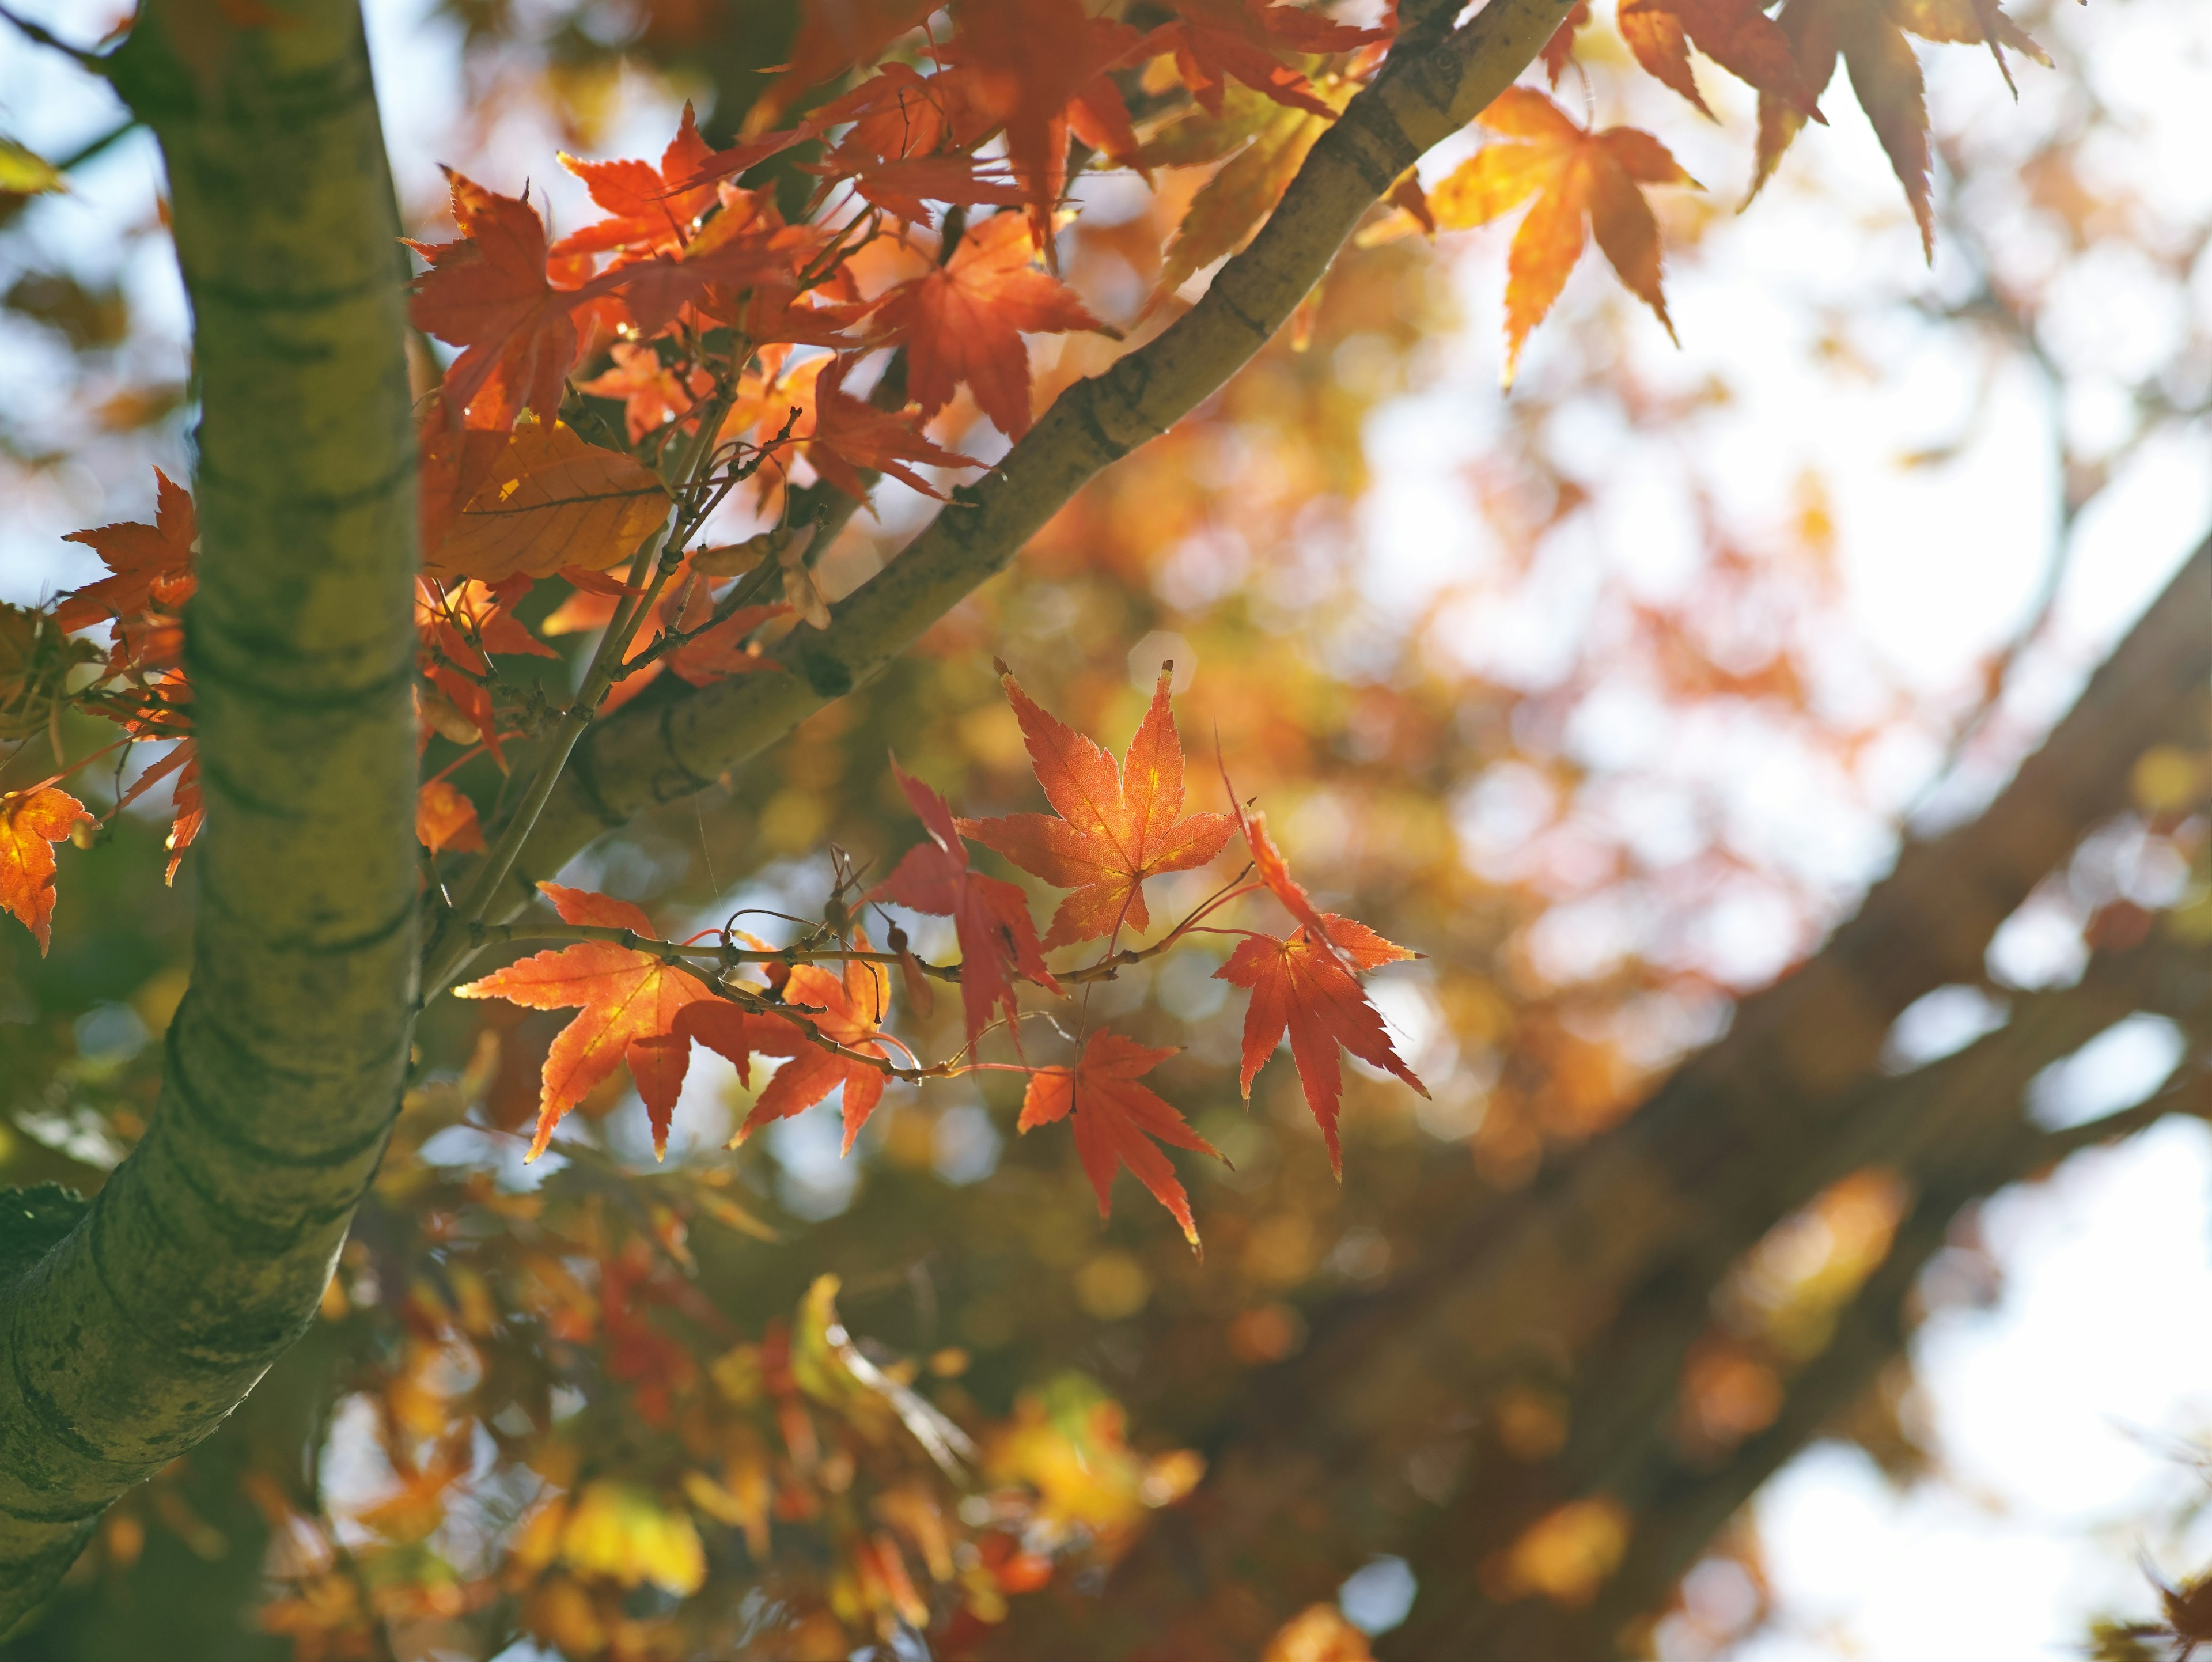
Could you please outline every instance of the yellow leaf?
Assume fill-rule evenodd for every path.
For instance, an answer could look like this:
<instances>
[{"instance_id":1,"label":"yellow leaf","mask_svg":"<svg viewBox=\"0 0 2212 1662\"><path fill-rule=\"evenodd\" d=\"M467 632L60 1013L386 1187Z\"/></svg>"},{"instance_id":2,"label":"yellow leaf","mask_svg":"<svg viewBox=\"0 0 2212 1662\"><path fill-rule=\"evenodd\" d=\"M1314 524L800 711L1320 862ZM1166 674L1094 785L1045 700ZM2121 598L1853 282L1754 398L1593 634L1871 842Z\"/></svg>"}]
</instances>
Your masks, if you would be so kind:
<instances>
[{"instance_id":1,"label":"yellow leaf","mask_svg":"<svg viewBox=\"0 0 2212 1662\"><path fill-rule=\"evenodd\" d=\"M1364 1634L1351 1624L1334 1604L1316 1604L1306 1609L1277 1632L1264 1653L1261 1662L1372 1662L1372 1654Z\"/></svg>"},{"instance_id":2,"label":"yellow leaf","mask_svg":"<svg viewBox=\"0 0 2212 1662\"><path fill-rule=\"evenodd\" d=\"M1239 248L1273 210L1330 121L1305 110L1276 106L1250 142L1237 152L1196 195L1166 254L1160 280L1160 295L1170 294L1194 273ZM1323 100L1340 106L1349 98L1350 87L1324 77L1316 87Z\"/></svg>"},{"instance_id":3,"label":"yellow leaf","mask_svg":"<svg viewBox=\"0 0 2212 1662\"><path fill-rule=\"evenodd\" d=\"M50 161L15 141L0 136L0 191L21 196L61 192L68 188L61 174Z\"/></svg>"},{"instance_id":4,"label":"yellow leaf","mask_svg":"<svg viewBox=\"0 0 2212 1662\"><path fill-rule=\"evenodd\" d=\"M705 1581L706 1569L702 1544L689 1516L664 1511L649 1493L631 1485L599 1481L586 1486L570 1512L561 1536L561 1556L571 1568L584 1573L605 1576L629 1587L650 1583L672 1593L688 1597Z\"/></svg>"},{"instance_id":5,"label":"yellow leaf","mask_svg":"<svg viewBox=\"0 0 2212 1662\"><path fill-rule=\"evenodd\" d=\"M669 499L655 475L629 456L588 444L562 423L519 426L454 519L441 543L425 563L439 576L471 576L493 582L520 573L543 578L566 566L600 571L627 559L665 517Z\"/></svg>"}]
</instances>

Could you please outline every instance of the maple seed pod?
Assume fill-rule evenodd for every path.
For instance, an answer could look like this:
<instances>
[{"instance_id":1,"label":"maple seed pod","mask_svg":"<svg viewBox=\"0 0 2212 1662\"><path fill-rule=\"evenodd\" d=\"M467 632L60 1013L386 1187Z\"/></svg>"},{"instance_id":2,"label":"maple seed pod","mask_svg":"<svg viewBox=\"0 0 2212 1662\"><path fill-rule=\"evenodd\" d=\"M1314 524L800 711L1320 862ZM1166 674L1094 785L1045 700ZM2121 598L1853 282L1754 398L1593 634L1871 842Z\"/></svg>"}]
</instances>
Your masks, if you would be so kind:
<instances>
[{"instance_id":1,"label":"maple seed pod","mask_svg":"<svg viewBox=\"0 0 2212 1662\"><path fill-rule=\"evenodd\" d=\"M67 677L73 668L100 655L89 642L70 639L47 613L0 602L0 740L24 740L46 729L57 709L67 700Z\"/></svg>"}]
</instances>

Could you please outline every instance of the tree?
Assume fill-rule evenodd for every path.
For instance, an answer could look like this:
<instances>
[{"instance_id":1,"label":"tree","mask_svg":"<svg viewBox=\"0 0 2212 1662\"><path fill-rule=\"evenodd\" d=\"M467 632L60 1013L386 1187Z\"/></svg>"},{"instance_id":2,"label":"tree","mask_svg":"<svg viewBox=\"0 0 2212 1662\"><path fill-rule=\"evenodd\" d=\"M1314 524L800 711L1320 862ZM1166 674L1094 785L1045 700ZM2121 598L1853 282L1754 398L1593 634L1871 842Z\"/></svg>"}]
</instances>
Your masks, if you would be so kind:
<instances>
[{"instance_id":1,"label":"tree","mask_svg":"<svg viewBox=\"0 0 2212 1662\"><path fill-rule=\"evenodd\" d=\"M2079 986L2016 1001L2013 1020L1952 1059L1894 1079L1876 1067L1893 1020L1923 994L1985 980L1984 949L2086 832L2137 804L2185 848L2200 792L2211 567L2201 555L1988 808L1909 850L1819 954L1738 1009L1726 1035L1644 1093L1589 1033L1588 999L1528 997L1514 1053L1530 1101L1577 1092L1595 1129L1517 1181L1537 1154L1503 1114L1482 1173L1379 1157L1366 1192L1404 1208L1419 1262L1373 1293L1296 1301L1311 1198L1272 1215L1194 1205L1161 1145L1218 1152L1172 1103L1208 1075L1091 1004L1092 989L1150 974L1232 898L1275 907L1210 976L1246 993L1240 1082L1309 1111L1334 1163L1340 1049L1418 1087L1358 977L1408 953L1311 898L1231 785L1283 740L1249 710L1183 789L1171 664L1119 728L1067 724L1006 676L995 800L1015 812L957 819L947 797L896 768L861 804L877 861L847 863L775 943L737 926L678 941L623 898L555 880L606 830L673 804L789 740L787 765L842 770L856 719L897 740L896 700L856 715L872 682L914 693L907 655L1098 476L1191 416L1286 326L1404 253L1418 229L1480 226L1528 204L1507 257L1507 374L1593 235L1612 270L1671 332L1645 192L1690 176L1640 130L1588 125L1515 82L1539 56L1556 88L1587 20L1548 0L1496 0L1467 21L1422 7L1375 29L1284 8L1091 18L1073 6L956 7L948 43L899 9L758 18L659 163L574 164L603 216L559 239L528 198L454 176L458 234L410 274L352 8L156 9L97 61L161 145L193 303L198 461L153 524L83 533L111 573L53 606L10 613L20 757L94 717L179 741L170 837L194 884L191 989L166 1025L159 1097L90 1205L26 1190L6 1304L0 1503L13 1617L44 1598L99 1528L88 1575L210 1553L234 1578L204 1604L222 1628L276 1579L256 1619L304 1655L495 1652L518 1631L579 1656L704 1644L817 1655L905 1625L951 1651L1256 1654L1378 1543L1413 1546L1423 1598L1394 1646L1601 1654L1662 1601L1758 1480L1878 1378L1918 1269L1965 1204L2085 1141L2197 1104L2197 1075L2108 1124L2035 1134L2016 1108L2028 1078L2136 1008L2194 1020L2202 1006L2187 929L2116 911ZM1066 1123L1102 1215L1123 1165L1273 1291L1231 1320L1126 1216L1076 1291L1110 1325L1177 1285L1145 1342L1155 1358L1220 1336L1249 1374L1192 1360L1164 1370L1196 1390L1131 1446L1121 1409L1081 1378L1016 1399L938 1343L918 1293L901 1318L916 1364L855 1341L839 1318L929 1251L921 1185L762 1272L745 1242L770 1231L722 1163L683 1161L664 1176L554 1137L612 1106L626 1076L659 1154L689 1068L714 1052L763 1071L739 1136L840 1094L848 1148L892 1081L1007 1082L1024 1131ZM1758 89L1762 180L1810 114L1840 52L1923 236L1935 225L1919 70L1887 9L1791 0L1777 19L1749 8L1630 8L1620 20L1635 60L1697 98L1692 45ZM1149 235L1159 295L1119 343L1057 271L1054 222L1079 163L1139 170L1225 161L1173 239ZM1870 1245L1799 1356L1769 1332L1721 1331L1714 1293L1771 1232L1808 1208L1854 1208ZM14 787L7 895L42 945L92 838L63 778ZM876 574L831 602L824 560L880 475L945 505ZM391 1470L351 1532L333 1524L316 1464L334 1403L358 1404ZM423 1152L464 1117L570 1162L532 1191ZM65 1595L18 1643L66 1654L138 1618ZM1024 332L1099 342L1090 377L1035 399ZM1992 6L1912 14L1927 38L2033 43ZM1494 137L1425 192L1410 169L1476 119ZM979 1215L971 1314L1011 1255ZM1701 1418L1698 1379L1749 1380L1747 1411ZM979 417L1012 442L988 469L954 447ZM1033 1155L1024 1205L1079 1223ZM1064 892L1041 940L1013 871ZM711 63L727 40L648 29L647 44ZM762 801L760 839L804 849ZM1693 649L1698 675L1727 673L1722 643ZM1073 1027L1021 1027L1039 1008L1073 1011ZM1623 973L1612 1001L1674 983Z\"/></svg>"}]
</instances>

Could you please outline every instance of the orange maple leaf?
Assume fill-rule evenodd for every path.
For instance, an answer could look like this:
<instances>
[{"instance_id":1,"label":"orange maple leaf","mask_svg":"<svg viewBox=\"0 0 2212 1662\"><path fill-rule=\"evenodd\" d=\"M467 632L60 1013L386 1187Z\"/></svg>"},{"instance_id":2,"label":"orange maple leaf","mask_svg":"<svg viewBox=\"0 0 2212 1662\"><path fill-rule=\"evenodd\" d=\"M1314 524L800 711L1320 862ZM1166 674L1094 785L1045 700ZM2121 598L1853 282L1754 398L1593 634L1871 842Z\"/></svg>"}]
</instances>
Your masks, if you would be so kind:
<instances>
[{"instance_id":1,"label":"orange maple leaf","mask_svg":"<svg viewBox=\"0 0 2212 1662\"><path fill-rule=\"evenodd\" d=\"M1119 768L1105 748L1050 715L1027 696L1010 673L1002 676L1040 783L1057 817L1028 813L957 823L959 831L1054 886L1066 890L1042 943L1048 948L1110 934L1125 922L1139 931L1150 925L1141 886L1148 876L1200 867L1217 856L1236 826L1231 815L1206 812L1183 816L1185 757L1170 709L1170 672L1162 670L1152 702Z\"/></svg>"},{"instance_id":2,"label":"orange maple leaf","mask_svg":"<svg viewBox=\"0 0 2212 1662\"><path fill-rule=\"evenodd\" d=\"M951 261L889 291L878 316L884 327L906 339L908 359L908 389L927 418L950 401L957 382L968 382L981 411L1010 438L1019 438L1031 424L1031 393L1028 353L1022 335L1098 329L1103 326L1071 289L1036 265L1036 247L1026 221L1020 216L1005 213L972 227Z\"/></svg>"},{"instance_id":3,"label":"orange maple leaf","mask_svg":"<svg viewBox=\"0 0 2212 1662\"><path fill-rule=\"evenodd\" d=\"M70 533L62 539L91 547L113 574L63 596L55 611L55 622L64 630L76 630L107 618L127 618L149 611L174 616L196 589L193 565L198 533L195 506L191 494L156 467L157 500L155 524L125 522Z\"/></svg>"},{"instance_id":4,"label":"orange maple leaf","mask_svg":"<svg viewBox=\"0 0 2212 1662\"><path fill-rule=\"evenodd\" d=\"M2002 50L2009 46L2047 66L2051 61L2040 46L1991 0L1788 0L1773 21L1793 50L1800 84L1810 98L1822 94L1832 78L1839 57L1849 71L1852 88L1905 190L1929 257L1932 259L1933 234L1929 130L1922 70L1905 32L1940 43L1987 45L2010 84ZM1762 187L1805 121L1802 107L1762 88L1759 102L1758 162L1752 193Z\"/></svg>"},{"instance_id":5,"label":"orange maple leaf","mask_svg":"<svg viewBox=\"0 0 2212 1662\"><path fill-rule=\"evenodd\" d=\"M787 1057L763 1090L732 1141L742 1142L767 1123L796 1115L842 1087L843 1152L849 1154L856 1137L882 1099L886 1077L882 1071L822 1047L793 1021L771 1014L749 1014L720 1001L694 1005L679 1019L678 1030L730 1058L745 1078L751 1054ZM889 1053L878 1035L889 1010L890 977L885 965L858 959L845 962L842 976L822 965L793 965L781 991L785 1003L809 1008L808 1017L823 1036L864 1056L886 1059ZM859 950L870 950L865 934L854 935Z\"/></svg>"},{"instance_id":6,"label":"orange maple leaf","mask_svg":"<svg viewBox=\"0 0 2212 1662\"><path fill-rule=\"evenodd\" d=\"M485 847L477 812L472 801L448 782L434 781L419 788L415 824L416 837L433 855L449 849L456 852L480 851Z\"/></svg>"},{"instance_id":7,"label":"orange maple leaf","mask_svg":"<svg viewBox=\"0 0 2212 1662\"><path fill-rule=\"evenodd\" d=\"M953 917L962 955L961 983L967 1034L971 1045L1001 1008L1019 1050L1018 1008L1012 982L1018 976L1057 994L1061 990L1043 961L1025 896L1018 887L973 871L954 819L942 796L902 771L893 757L891 770L931 839L909 849L889 877L869 892L871 901L887 900L921 913Z\"/></svg>"},{"instance_id":8,"label":"orange maple leaf","mask_svg":"<svg viewBox=\"0 0 2212 1662\"><path fill-rule=\"evenodd\" d=\"M494 586L470 577L447 587L428 576L418 578L416 601L417 637L424 654L441 656L472 676L489 676L490 654L550 657L557 655L512 614L512 607L534 587L530 576L510 577Z\"/></svg>"},{"instance_id":9,"label":"orange maple leaf","mask_svg":"<svg viewBox=\"0 0 2212 1662\"><path fill-rule=\"evenodd\" d=\"M554 1039L543 1066L540 1112L527 1160L542 1154L561 1118L621 1062L626 1062L648 1112L657 1157L665 1153L671 1117L687 1069L690 1045L672 1030L684 1008L713 995L696 977L656 956L611 941L588 941L531 956L455 989L457 997L503 999L531 1009L582 1008ZM635 905L599 894L541 882L562 918L568 923L626 928L646 939L658 939L647 918Z\"/></svg>"},{"instance_id":10,"label":"orange maple leaf","mask_svg":"<svg viewBox=\"0 0 2212 1662\"><path fill-rule=\"evenodd\" d=\"M503 431L526 408L550 423L556 415L567 376L581 348L572 311L608 286L605 277L574 289L556 289L548 273L549 250L542 220L526 200L501 196L449 169L453 213L463 237L446 244L408 243L430 266L414 280L410 315L416 326L463 350L442 379L447 404L474 426Z\"/></svg>"},{"instance_id":11,"label":"orange maple leaf","mask_svg":"<svg viewBox=\"0 0 2212 1662\"><path fill-rule=\"evenodd\" d=\"M715 186L697 178L714 162L716 153L699 135L692 105L685 102L678 132L665 149L658 167L640 159L589 162L561 152L562 167L585 183L593 202L610 216L562 238L549 252L554 259L612 252L619 258L638 259L680 251L690 238L698 220L716 201Z\"/></svg>"},{"instance_id":12,"label":"orange maple leaf","mask_svg":"<svg viewBox=\"0 0 2212 1662\"><path fill-rule=\"evenodd\" d=\"M1188 1196L1170 1161L1152 1140L1221 1158L1218 1151L1191 1129L1175 1108L1136 1080L1176 1053L1176 1049L1148 1049L1118 1033L1103 1030L1092 1033L1076 1067L1042 1068L1030 1075L1018 1125L1022 1132L1074 1115L1073 1132L1079 1158L1097 1195L1102 1220L1109 1215L1110 1190L1118 1165L1125 1165L1175 1218L1194 1249L1200 1243Z\"/></svg>"},{"instance_id":13,"label":"orange maple leaf","mask_svg":"<svg viewBox=\"0 0 2212 1662\"><path fill-rule=\"evenodd\" d=\"M576 391L592 396L623 401L628 441L634 447L647 435L689 413L698 398L713 389L713 378L703 369L694 368L684 380L663 363L653 346L624 342L610 348L614 366L592 380L576 383Z\"/></svg>"},{"instance_id":14,"label":"orange maple leaf","mask_svg":"<svg viewBox=\"0 0 2212 1662\"><path fill-rule=\"evenodd\" d=\"M813 386L811 420L799 435L809 460L821 478L849 496L865 501L868 491L859 473L865 470L887 474L915 490L941 499L943 495L912 466L976 467L983 465L974 459L945 450L926 438L911 413L881 410L867 401L843 393L842 384L851 361L842 357L819 374Z\"/></svg>"},{"instance_id":15,"label":"orange maple leaf","mask_svg":"<svg viewBox=\"0 0 2212 1662\"><path fill-rule=\"evenodd\" d=\"M1304 926L1285 941L1260 933L1247 936L1214 976L1251 992L1243 1031L1240 1087L1249 1100L1252 1081L1288 1032L1294 1061L1306 1099L1327 1141L1333 1168L1342 1174L1337 1122L1342 1091L1337 1047L1395 1075L1426 1097L1426 1088L1395 1050L1380 1015L1352 972L1417 956L1352 919L1323 914L1322 947Z\"/></svg>"},{"instance_id":16,"label":"orange maple leaf","mask_svg":"<svg viewBox=\"0 0 2212 1662\"><path fill-rule=\"evenodd\" d=\"M1618 29L1644 69L1710 116L1712 113L1698 90L1688 58L1692 45L1723 70L1796 111L1800 117L1825 124L1802 79L1791 40L1754 0L1622 0L1617 13Z\"/></svg>"},{"instance_id":17,"label":"orange maple leaf","mask_svg":"<svg viewBox=\"0 0 2212 1662\"><path fill-rule=\"evenodd\" d=\"M1659 229L1638 185L1697 185L1662 143L1640 131L1621 127L1596 131L1582 128L1540 92L1509 88L1478 119L1510 142L1488 143L1428 194L1438 226L1455 230L1487 223L1535 197L1511 244L1506 300L1508 351L1503 380L1510 387L1528 333L1549 311L1583 248L1590 229L1624 284L1646 302L1674 336L1662 289Z\"/></svg>"},{"instance_id":18,"label":"orange maple leaf","mask_svg":"<svg viewBox=\"0 0 2212 1662\"><path fill-rule=\"evenodd\" d=\"M76 798L52 786L0 798L0 904L31 930L43 957L50 947L52 919L58 897L55 885L57 865L52 844L68 837L76 825L92 822L93 817Z\"/></svg>"},{"instance_id":19,"label":"orange maple leaf","mask_svg":"<svg viewBox=\"0 0 2212 1662\"><path fill-rule=\"evenodd\" d=\"M522 423L493 443L473 431L452 432L426 423L421 432L426 521L434 512L441 521L425 524L424 564L441 577L469 576L495 583L519 575L546 577L566 567L599 571L631 558L641 540L665 518L670 498L657 476L627 454L589 444L562 422Z\"/></svg>"}]
</instances>

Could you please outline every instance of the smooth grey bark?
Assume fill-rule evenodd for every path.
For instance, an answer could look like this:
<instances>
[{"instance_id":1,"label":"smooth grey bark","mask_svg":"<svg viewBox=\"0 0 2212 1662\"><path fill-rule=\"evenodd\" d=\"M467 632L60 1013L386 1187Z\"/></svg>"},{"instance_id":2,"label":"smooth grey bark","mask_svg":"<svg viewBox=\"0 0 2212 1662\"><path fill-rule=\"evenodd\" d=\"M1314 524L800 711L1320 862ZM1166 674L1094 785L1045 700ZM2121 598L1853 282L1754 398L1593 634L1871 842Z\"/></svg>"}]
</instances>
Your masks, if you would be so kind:
<instances>
[{"instance_id":1,"label":"smooth grey bark","mask_svg":"<svg viewBox=\"0 0 2212 1662\"><path fill-rule=\"evenodd\" d=\"M407 266L356 0L295 0L279 25L232 27L213 6L155 2L107 68L127 101L159 137L167 166L176 245L191 303L202 410L194 482L203 534L199 588L185 620L208 824L192 855L198 890L191 988L168 1030L163 1090L149 1132L71 1232L0 1297L0 1629L49 1591L108 1501L212 1431L308 1323L398 1106L416 996L411 582L417 561L414 454L403 350Z\"/></svg>"}]
</instances>

